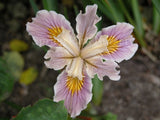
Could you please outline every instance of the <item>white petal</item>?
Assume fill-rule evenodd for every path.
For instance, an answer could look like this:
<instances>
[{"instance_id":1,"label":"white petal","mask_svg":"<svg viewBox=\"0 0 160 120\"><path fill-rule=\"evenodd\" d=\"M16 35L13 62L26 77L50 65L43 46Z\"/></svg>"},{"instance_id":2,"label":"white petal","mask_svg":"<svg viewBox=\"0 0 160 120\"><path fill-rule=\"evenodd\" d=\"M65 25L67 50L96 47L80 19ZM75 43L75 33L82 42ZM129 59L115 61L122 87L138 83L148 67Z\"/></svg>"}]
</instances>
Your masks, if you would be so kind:
<instances>
[{"instance_id":1,"label":"white petal","mask_svg":"<svg viewBox=\"0 0 160 120\"><path fill-rule=\"evenodd\" d=\"M56 37L54 37L57 41L61 43L63 47L65 47L72 55L77 56L79 55L79 48L77 40L73 37L75 36L71 36L73 35L69 32L71 31L66 30L68 29L62 28L62 30L61 34L60 34Z\"/></svg>"},{"instance_id":2,"label":"white petal","mask_svg":"<svg viewBox=\"0 0 160 120\"><path fill-rule=\"evenodd\" d=\"M49 68L56 70L59 70L65 67L65 66L70 64L73 57L65 48L61 47L55 47L57 48L53 48L47 51L46 55L43 57L46 59L50 59L46 61L45 60L45 65Z\"/></svg>"},{"instance_id":3,"label":"white petal","mask_svg":"<svg viewBox=\"0 0 160 120\"><path fill-rule=\"evenodd\" d=\"M81 50L81 54L82 58L86 58L84 59L91 57L96 56L94 55L98 55L105 51L107 51L107 47L106 47L108 44L107 39L106 41L107 37L108 36L105 35L101 36L99 40L94 42L95 43L89 44Z\"/></svg>"},{"instance_id":4,"label":"white petal","mask_svg":"<svg viewBox=\"0 0 160 120\"><path fill-rule=\"evenodd\" d=\"M76 77L81 80L82 80L83 74L82 76L83 64L83 60L79 57L75 57L77 58L74 58L71 64L70 63L70 67L69 65L66 69L69 76Z\"/></svg>"}]
</instances>

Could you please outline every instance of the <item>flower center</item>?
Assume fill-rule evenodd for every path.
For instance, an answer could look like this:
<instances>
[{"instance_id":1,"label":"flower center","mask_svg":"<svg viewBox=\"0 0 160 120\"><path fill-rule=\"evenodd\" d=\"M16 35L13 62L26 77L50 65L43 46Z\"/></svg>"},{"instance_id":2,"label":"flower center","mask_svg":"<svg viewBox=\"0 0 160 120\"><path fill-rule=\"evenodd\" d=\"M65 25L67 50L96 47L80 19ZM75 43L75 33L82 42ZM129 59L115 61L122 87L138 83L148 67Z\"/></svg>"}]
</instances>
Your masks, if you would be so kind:
<instances>
[{"instance_id":1,"label":"flower center","mask_svg":"<svg viewBox=\"0 0 160 120\"><path fill-rule=\"evenodd\" d=\"M58 27L53 27L53 26L50 28L48 28L49 39L50 39L54 42L59 46L63 46L59 43L61 42L59 42L53 37L57 37L62 31L62 28Z\"/></svg>"},{"instance_id":2,"label":"flower center","mask_svg":"<svg viewBox=\"0 0 160 120\"><path fill-rule=\"evenodd\" d=\"M68 76L67 79L66 84L67 88L71 91L72 95L76 92L80 91L82 88L84 83L84 79L80 80L76 77L77 78L75 78Z\"/></svg>"}]
</instances>

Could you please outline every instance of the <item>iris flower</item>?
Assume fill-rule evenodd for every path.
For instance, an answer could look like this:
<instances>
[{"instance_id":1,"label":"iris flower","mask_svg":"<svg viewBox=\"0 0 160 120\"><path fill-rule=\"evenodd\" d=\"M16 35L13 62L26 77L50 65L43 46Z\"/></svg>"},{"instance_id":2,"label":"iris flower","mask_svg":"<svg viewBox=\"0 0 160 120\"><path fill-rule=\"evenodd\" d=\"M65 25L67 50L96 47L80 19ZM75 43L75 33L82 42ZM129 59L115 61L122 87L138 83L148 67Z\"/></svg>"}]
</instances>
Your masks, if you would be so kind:
<instances>
[{"instance_id":1,"label":"iris flower","mask_svg":"<svg viewBox=\"0 0 160 120\"><path fill-rule=\"evenodd\" d=\"M96 23L102 19L96 15L97 9L97 5L88 5L86 8L86 13L82 14L81 10L76 19L76 27L77 35L75 35L71 26L64 16L53 11L40 10L32 20L32 22L28 22L26 26L27 31L32 37L36 44L41 47L45 45L50 48L44 57L46 59L45 64L48 68L56 70L64 69L57 78L57 82L54 87L54 101L57 102L64 100L64 104L71 116L71 117L75 117L80 114L81 111L86 108L88 103L91 101L92 97L92 81L91 81L95 74L102 80L104 76L108 76L112 80L116 81L120 79L119 70L117 70L119 62L130 59L135 53L138 47L138 44L133 43L134 39L131 34L133 31L133 26L127 23L118 23L112 26L104 28L99 32L97 33Z\"/></svg>"}]
</instances>

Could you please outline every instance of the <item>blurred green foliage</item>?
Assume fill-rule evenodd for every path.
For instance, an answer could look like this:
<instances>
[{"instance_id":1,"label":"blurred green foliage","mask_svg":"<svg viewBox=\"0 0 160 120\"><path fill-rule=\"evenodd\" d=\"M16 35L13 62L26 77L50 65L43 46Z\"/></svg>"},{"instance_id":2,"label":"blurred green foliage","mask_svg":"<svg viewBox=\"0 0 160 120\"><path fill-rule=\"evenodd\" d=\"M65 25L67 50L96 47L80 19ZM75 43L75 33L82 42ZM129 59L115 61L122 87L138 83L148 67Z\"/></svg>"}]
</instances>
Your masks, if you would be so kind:
<instances>
[{"instance_id":1,"label":"blurred green foliage","mask_svg":"<svg viewBox=\"0 0 160 120\"><path fill-rule=\"evenodd\" d=\"M6 62L6 64L8 67L9 68L8 73L13 76L14 80L16 80L16 82L19 78L21 74L22 70L24 66L24 60L22 56L17 52L13 52L15 51L11 52L8 52L4 53L3 58Z\"/></svg>"},{"instance_id":2,"label":"blurred green foliage","mask_svg":"<svg viewBox=\"0 0 160 120\"><path fill-rule=\"evenodd\" d=\"M114 114L110 112L108 113L103 117L104 119L105 120L117 120L117 115Z\"/></svg>"},{"instance_id":3,"label":"blurred green foliage","mask_svg":"<svg viewBox=\"0 0 160 120\"><path fill-rule=\"evenodd\" d=\"M155 34L158 34L160 30L160 12L159 14L155 6L153 8L153 30Z\"/></svg>"},{"instance_id":4,"label":"blurred green foliage","mask_svg":"<svg viewBox=\"0 0 160 120\"><path fill-rule=\"evenodd\" d=\"M39 10L37 5L34 0L29 0L30 3L33 9L34 13L35 13Z\"/></svg>"},{"instance_id":5,"label":"blurred green foliage","mask_svg":"<svg viewBox=\"0 0 160 120\"><path fill-rule=\"evenodd\" d=\"M59 1L55 0L42 0L43 6L43 8L47 10L51 10L58 11L57 4L58 6L57 2Z\"/></svg>"},{"instance_id":6,"label":"blurred green foliage","mask_svg":"<svg viewBox=\"0 0 160 120\"><path fill-rule=\"evenodd\" d=\"M3 60L0 56L0 102L4 100L9 96L12 91L14 83L14 79L10 73L9 71L8 73L9 69L8 66L5 65L8 64L4 61L6 60Z\"/></svg>"},{"instance_id":7,"label":"blurred green foliage","mask_svg":"<svg viewBox=\"0 0 160 120\"><path fill-rule=\"evenodd\" d=\"M9 97L10 93L12 92L13 86L15 82L16 81L18 80L22 71L24 65L24 61L21 55L17 52L7 52L1 57L0 58L0 102L4 100L8 97Z\"/></svg>"},{"instance_id":8,"label":"blurred green foliage","mask_svg":"<svg viewBox=\"0 0 160 120\"><path fill-rule=\"evenodd\" d=\"M93 86L92 93L93 91L93 96L92 101L93 101L95 105L99 105L101 103L103 92L103 82L99 79L97 75L96 74L92 80Z\"/></svg>"},{"instance_id":9,"label":"blurred green foliage","mask_svg":"<svg viewBox=\"0 0 160 120\"><path fill-rule=\"evenodd\" d=\"M152 1L158 12L160 15L160 0L152 0Z\"/></svg>"}]
</instances>

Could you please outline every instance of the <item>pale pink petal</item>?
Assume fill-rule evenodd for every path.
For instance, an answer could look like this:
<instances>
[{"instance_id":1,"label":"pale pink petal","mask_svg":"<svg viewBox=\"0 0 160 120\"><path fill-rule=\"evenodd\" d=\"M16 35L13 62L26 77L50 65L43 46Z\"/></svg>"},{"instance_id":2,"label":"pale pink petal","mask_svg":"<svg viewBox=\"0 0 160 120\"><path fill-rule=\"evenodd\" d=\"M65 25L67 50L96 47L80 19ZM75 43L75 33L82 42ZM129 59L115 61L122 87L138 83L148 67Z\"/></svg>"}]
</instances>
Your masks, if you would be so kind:
<instances>
[{"instance_id":1,"label":"pale pink petal","mask_svg":"<svg viewBox=\"0 0 160 120\"><path fill-rule=\"evenodd\" d=\"M92 5L88 5L86 8L86 13L82 14L81 10L76 19L77 22L76 29L76 30L78 34L77 37L79 39L80 45L84 45L87 41L89 39L94 38L92 37L96 34L97 30L96 24L99 20L100 22L101 17L100 19L96 14L97 10L97 5L96 4Z\"/></svg>"},{"instance_id":2,"label":"pale pink petal","mask_svg":"<svg viewBox=\"0 0 160 120\"><path fill-rule=\"evenodd\" d=\"M58 101L64 100L64 104L71 116L71 117L75 117L79 115L82 110L86 108L88 103L91 101L92 95L92 85L91 80L87 74L85 72L84 75L84 81L82 87L82 89L77 92L76 91L73 95L72 93L69 89L66 84L68 75L66 71L63 71L58 77L57 82L54 87L55 96L54 97L54 101L56 102L60 102Z\"/></svg>"},{"instance_id":3,"label":"pale pink petal","mask_svg":"<svg viewBox=\"0 0 160 120\"><path fill-rule=\"evenodd\" d=\"M130 45L126 46L128 45L122 46L120 47L122 48L120 48L115 52L111 54L105 55L102 57L105 59L109 59L114 60L118 62L120 62L124 60L128 60L132 58L137 50L138 48L138 44L131 44L133 45Z\"/></svg>"},{"instance_id":4,"label":"pale pink petal","mask_svg":"<svg viewBox=\"0 0 160 120\"><path fill-rule=\"evenodd\" d=\"M95 74L97 74L100 80L104 80L103 79L104 76L108 76L111 80L115 80L116 81L120 79L119 72L121 72L116 69L117 68L119 67L117 63L111 60L102 61L102 58L98 56L94 57L93 57L86 60L87 61L86 64L86 70L89 76L93 78Z\"/></svg>"},{"instance_id":5,"label":"pale pink petal","mask_svg":"<svg viewBox=\"0 0 160 120\"><path fill-rule=\"evenodd\" d=\"M57 48L53 48L47 51L46 55L43 57L46 59L50 59L46 61L45 60L45 65L49 68L56 70L59 70L65 67L65 66L70 64L72 59L71 58L73 57L65 48L61 47L55 47Z\"/></svg>"},{"instance_id":6,"label":"pale pink petal","mask_svg":"<svg viewBox=\"0 0 160 120\"><path fill-rule=\"evenodd\" d=\"M133 31L134 28L131 24L127 23L119 23L118 21L117 25L113 25L102 29L102 31L98 32L95 38L95 40L99 40L97 39L101 36L99 35L104 35L113 36L117 38L118 39L123 39L129 36L130 36Z\"/></svg>"},{"instance_id":7,"label":"pale pink petal","mask_svg":"<svg viewBox=\"0 0 160 120\"><path fill-rule=\"evenodd\" d=\"M105 39L107 40L108 38L115 37L113 38L115 42L111 44L108 41L108 45L107 48L109 49L109 53L107 52L103 54L105 60L106 59L110 59L114 60L118 62L121 62L123 60L127 60L129 59L134 55L138 48L138 45L135 43L133 43L134 39L132 35L131 34L133 31L134 27L131 25L127 23L117 23L117 25L115 25L102 29L102 31L98 32L95 38L92 42L96 41L100 38L99 37L103 35L107 35L109 37ZM114 51L110 51L110 48L114 48L112 50ZM115 50L115 46L117 46L116 48ZM117 40L117 44L116 42Z\"/></svg>"},{"instance_id":8,"label":"pale pink petal","mask_svg":"<svg viewBox=\"0 0 160 120\"><path fill-rule=\"evenodd\" d=\"M70 31L74 36L73 32L72 27L71 29L70 23L66 20L64 16L53 11L41 10L38 13L37 11L36 17L32 19L34 21L26 23L26 28L28 32L32 37L35 42L38 46L42 46L46 45L50 47L59 46L59 44L58 43L53 41L53 37L56 35L50 35L51 33L49 30L49 29L54 31L53 32L57 35L60 34L61 29L62 27Z\"/></svg>"}]
</instances>

